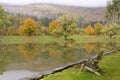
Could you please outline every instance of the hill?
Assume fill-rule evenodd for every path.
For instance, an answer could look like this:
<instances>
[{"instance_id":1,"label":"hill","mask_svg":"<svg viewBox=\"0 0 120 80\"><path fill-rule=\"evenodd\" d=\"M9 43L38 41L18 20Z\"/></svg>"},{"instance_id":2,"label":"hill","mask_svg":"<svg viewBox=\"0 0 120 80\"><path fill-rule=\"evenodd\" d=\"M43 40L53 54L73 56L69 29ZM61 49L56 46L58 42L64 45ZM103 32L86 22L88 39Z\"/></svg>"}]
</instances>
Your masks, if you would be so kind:
<instances>
[{"instance_id":1,"label":"hill","mask_svg":"<svg viewBox=\"0 0 120 80\"><path fill-rule=\"evenodd\" d=\"M103 20L104 18L105 7L89 7L91 8L86 7L72 6L58 5L52 4L48 4L38 3L40 4L36 4L22 5L17 6L19 5L11 5L1 4L5 9L6 12L13 14L27 15L31 16L35 16L39 18L43 17L47 17L45 16L50 17L52 15L54 15L67 14L80 16L86 20L94 21L95 20Z\"/></svg>"}]
</instances>

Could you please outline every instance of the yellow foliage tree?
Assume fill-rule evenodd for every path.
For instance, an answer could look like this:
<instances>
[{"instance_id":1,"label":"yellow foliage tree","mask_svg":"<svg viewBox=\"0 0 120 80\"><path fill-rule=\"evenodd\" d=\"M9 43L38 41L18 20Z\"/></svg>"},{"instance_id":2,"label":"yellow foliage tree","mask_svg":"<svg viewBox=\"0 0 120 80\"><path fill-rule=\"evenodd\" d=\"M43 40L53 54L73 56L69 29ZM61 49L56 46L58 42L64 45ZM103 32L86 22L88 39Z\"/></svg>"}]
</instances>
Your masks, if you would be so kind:
<instances>
[{"instance_id":1,"label":"yellow foliage tree","mask_svg":"<svg viewBox=\"0 0 120 80\"><path fill-rule=\"evenodd\" d=\"M37 30L37 26L35 21L31 18L26 18L24 23L21 27L20 25L19 33L22 35L25 35L30 36L36 34Z\"/></svg>"},{"instance_id":2,"label":"yellow foliage tree","mask_svg":"<svg viewBox=\"0 0 120 80\"><path fill-rule=\"evenodd\" d=\"M91 35L93 35L94 34L94 30L92 26L91 25L87 25L89 26L85 29L86 34Z\"/></svg>"},{"instance_id":3,"label":"yellow foliage tree","mask_svg":"<svg viewBox=\"0 0 120 80\"><path fill-rule=\"evenodd\" d=\"M103 25L99 23L96 23L94 26L94 30L95 34L99 35L100 34L102 29L103 29Z\"/></svg>"},{"instance_id":4,"label":"yellow foliage tree","mask_svg":"<svg viewBox=\"0 0 120 80\"><path fill-rule=\"evenodd\" d=\"M57 21L53 21L49 24L48 31L51 33L49 34L56 35L60 34L61 30L61 26L60 23L57 22Z\"/></svg>"}]
</instances>

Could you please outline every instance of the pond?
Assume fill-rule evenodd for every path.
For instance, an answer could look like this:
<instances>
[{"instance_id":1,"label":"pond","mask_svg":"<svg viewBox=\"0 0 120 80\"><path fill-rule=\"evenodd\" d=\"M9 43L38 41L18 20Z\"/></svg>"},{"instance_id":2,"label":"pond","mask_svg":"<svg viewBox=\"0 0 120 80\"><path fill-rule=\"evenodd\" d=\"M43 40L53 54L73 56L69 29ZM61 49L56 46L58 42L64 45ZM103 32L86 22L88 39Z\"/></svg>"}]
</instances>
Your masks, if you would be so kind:
<instances>
[{"instance_id":1,"label":"pond","mask_svg":"<svg viewBox=\"0 0 120 80\"><path fill-rule=\"evenodd\" d=\"M63 65L71 63L76 62L83 59L89 58L96 55L97 54L102 50L108 51L113 50L119 47L120 47L120 43L112 42L108 42L110 43L80 43L82 44L74 43L60 43L42 44L32 43L14 44L0 44L0 80L18 80L24 77L34 75L32 74L37 74L37 73L53 69L59 66L63 66Z\"/></svg>"}]
</instances>

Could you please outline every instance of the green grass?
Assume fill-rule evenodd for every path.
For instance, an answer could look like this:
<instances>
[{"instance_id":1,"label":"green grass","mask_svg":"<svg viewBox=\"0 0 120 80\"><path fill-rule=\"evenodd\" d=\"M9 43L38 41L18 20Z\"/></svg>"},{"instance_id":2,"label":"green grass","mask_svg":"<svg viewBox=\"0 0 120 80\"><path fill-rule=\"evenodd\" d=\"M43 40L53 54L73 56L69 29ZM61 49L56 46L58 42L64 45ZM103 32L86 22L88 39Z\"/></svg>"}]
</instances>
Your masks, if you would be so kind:
<instances>
[{"instance_id":1,"label":"green grass","mask_svg":"<svg viewBox=\"0 0 120 80\"><path fill-rule=\"evenodd\" d=\"M106 42L110 42L114 41L119 42L120 38L120 35L113 36L113 38L109 38L109 36L105 35L94 36L82 35L76 35L69 37L73 39L75 39L77 42L81 43L82 41L83 43L86 42L84 43L89 42L104 42L102 41Z\"/></svg>"},{"instance_id":2,"label":"green grass","mask_svg":"<svg viewBox=\"0 0 120 80\"><path fill-rule=\"evenodd\" d=\"M59 37L59 38L52 36L45 35L43 36L34 36L30 37L26 36L0 36L0 44L15 44L30 43L52 43L58 41L64 41L64 37ZM120 35L117 35L110 39L109 37L104 35L100 36L95 36L81 35L74 35L67 38L72 39L74 39L77 43L81 43L96 42L104 42L102 41L107 42L112 42L113 41L120 42Z\"/></svg>"},{"instance_id":3,"label":"green grass","mask_svg":"<svg viewBox=\"0 0 120 80\"><path fill-rule=\"evenodd\" d=\"M17 44L30 43L50 43L55 42L56 38L55 37L44 35L46 36L29 36L31 37L27 36L0 36L0 44Z\"/></svg>"},{"instance_id":4,"label":"green grass","mask_svg":"<svg viewBox=\"0 0 120 80\"><path fill-rule=\"evenodd\" d=\"M100 64L100 68L102 68L102 72L101 74L103 75L99 76L98 76L85 70L84 69L81 73L79 70L79 68L73 67L63 71L55 74L49 75L42 79L43 80L120 80L120 75L119 77L120 71L120 52L118 52L113 54L105 56L104 56L102 60L101 59L99 66Z\"/></svg>"}]
</instances>

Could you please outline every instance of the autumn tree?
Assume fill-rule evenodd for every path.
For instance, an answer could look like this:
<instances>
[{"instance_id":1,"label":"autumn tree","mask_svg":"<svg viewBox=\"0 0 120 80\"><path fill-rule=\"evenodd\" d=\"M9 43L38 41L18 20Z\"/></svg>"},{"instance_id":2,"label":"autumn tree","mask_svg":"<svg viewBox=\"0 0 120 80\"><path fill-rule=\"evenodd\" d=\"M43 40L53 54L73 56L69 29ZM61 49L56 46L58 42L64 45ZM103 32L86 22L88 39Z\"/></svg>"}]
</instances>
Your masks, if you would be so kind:
<instances>
[{"instance_id":1,"label":"autumn tree","mask_svg":"<svg viewBox=\"0 0 120 80\"><path fill-rule=\"evenodd\" d=\"M61 33L61 29L62 31L61 27L60 23L59 23L56 21L52 21L49 25L48 29L49 33L55 36L59 36Z\"/></svg>"},{"instance_id":2,"label":"autumn tree","mask_svg":"<svg viewBox=\"0 0 120 80\"><path fill-rule=\"evenodd\" d=\"M94 34L94 30L92 26L91 25L87 25L89 26L85 29L86 34L91 35L93 35Z\"/></svg>"},{"instance_id":3,"label":"autumn tree","mask_svg":"<svg viewBox=\"0 0 120 80\"><path fill-rule=\"evenodd\" d=\"M30 36L36 34L37 30L37 26L35 21L31 18L26 18L22 26L20 26L19 32L21 35L25 35Z\"/></svg>"},{"instance_id":4,"label":"autumn tree","mask_svg":"<svg viewBox=\"0 0 120 80\"><path fill-rule=\"evenodd\" d=\"M94 33L98 35L100 34L103 27L103 25L99 23L96 23L94 26Z\"/></svg>"},{"instance_id":5,"label":"autumn tree","mask_svg":"<svg viewBox=\"0 0 120 80\"><path fill-rule=\"evenodd\" d=\"M61 26L62 31L61 32L61 33L64 37L66 41L67 39L69 38L67 37L74 33L75 28L78 26L77 23L77 18L73 16L68 15L64 15L60 17L57 19L57 22L59 22Z\"/></svg>"},{"instance_id":6,"label":"autumn tree","mask_svg":"<svg viewBox=\"0 0 120 80\"><path fill-rule=\"evenodd\" d=\"M105 15L108 20L113 23L117 23L116 22L120 23L120 0L109 0L107 6L106 11L106 15Z\"/></svg>"},{"instance_id":7,"label":"autumn tree","mask_svg":"<svg viewBox=\"0 0 120 80\"><path fill-rule=\"evenodd\" d=\"M105 27L106 28L102 30L103 33L107 35L111 38L115 35L119 33L120 31L120 25L118 24L109 24Z\"/></svg>"}]
</instances>

